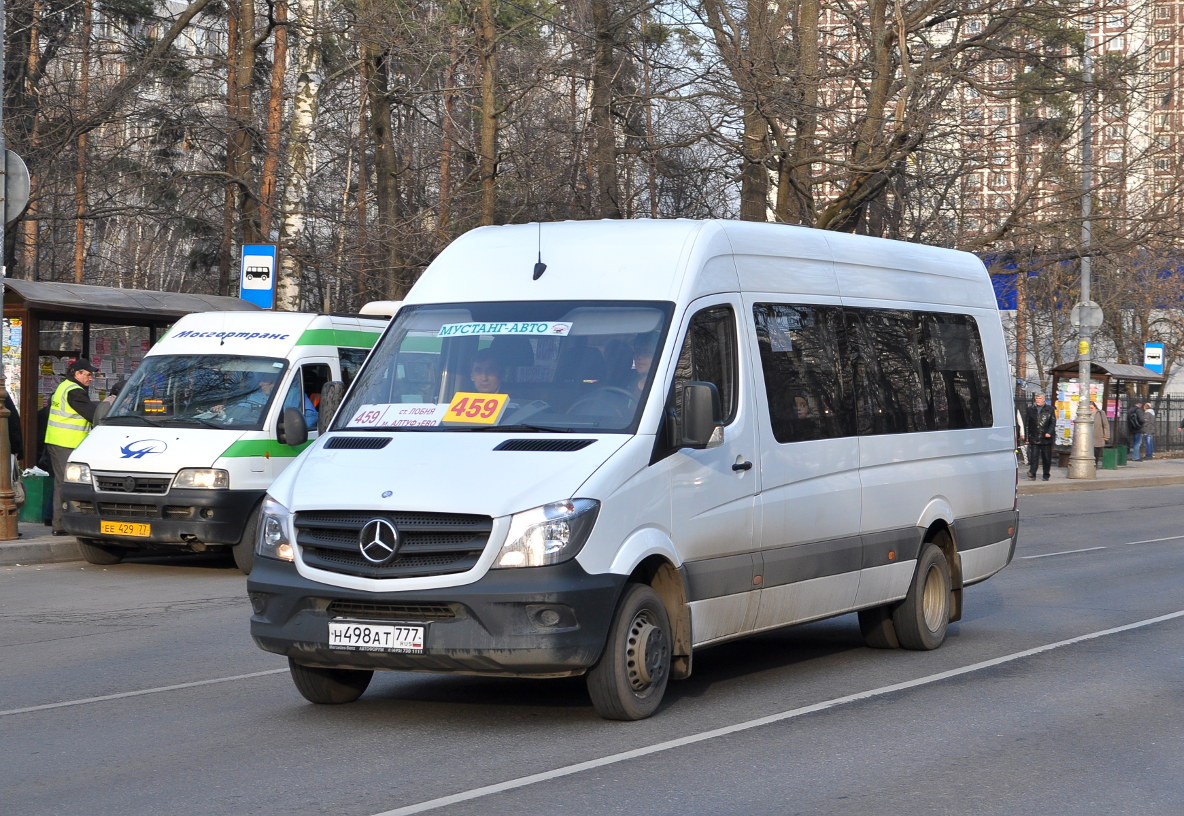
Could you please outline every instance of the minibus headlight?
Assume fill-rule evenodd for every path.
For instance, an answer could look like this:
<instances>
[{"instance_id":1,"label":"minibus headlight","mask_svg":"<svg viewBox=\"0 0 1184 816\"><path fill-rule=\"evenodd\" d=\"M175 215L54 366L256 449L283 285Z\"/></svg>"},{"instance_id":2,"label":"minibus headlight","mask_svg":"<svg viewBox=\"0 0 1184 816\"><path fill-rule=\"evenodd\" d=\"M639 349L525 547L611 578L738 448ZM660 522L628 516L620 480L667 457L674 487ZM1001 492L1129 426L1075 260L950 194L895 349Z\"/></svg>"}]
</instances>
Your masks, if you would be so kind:
<instances>
[{"instance_id":1,"label":"minibus headlight","mask_svg":"<svg viewBox=\"0 0 1184 816\"><path fill-rule=\"evenodd\" d=\"M187 468L178 471L175 477L173 486L177 488L224 489L229 487L229 473L225 470L209 468Z\"/></svg>"},{"instance_id":2,"label":"minibus headlight","mask_svg":"<svg viewBox=\"0 0 1184 816\"><path fill-rule=\"evenodd\" d=\"M66 465L64 477L64 482L90 484L92 481L90 467L86 464L74 462L70 462Z\"/></svg>"},{"instance_id":3,"label":"minibus headlight","mask_svg":"<svg viewBox=\"0 0 1184 816\"><path fill-rule=\"evenodd\" d=\"M294 549L289 534L291 513L282 505L267 495L262 505L256 546L256 555L290 562L294 561Z\"/></svg>"},{"instance_id":4,"label":"minibus headlight","mask_svg":"<svg viewBox=\"0 0 1184 816\"><path fill-rule=\"evenodd\" d=\"M494 568L506 568L551 565L565 561L575 556L588 538L598 514L599 502L587 499L570 499L514 514L511 519L507 542L502 547L494 563Z\"/></svg>"}]
</instances>

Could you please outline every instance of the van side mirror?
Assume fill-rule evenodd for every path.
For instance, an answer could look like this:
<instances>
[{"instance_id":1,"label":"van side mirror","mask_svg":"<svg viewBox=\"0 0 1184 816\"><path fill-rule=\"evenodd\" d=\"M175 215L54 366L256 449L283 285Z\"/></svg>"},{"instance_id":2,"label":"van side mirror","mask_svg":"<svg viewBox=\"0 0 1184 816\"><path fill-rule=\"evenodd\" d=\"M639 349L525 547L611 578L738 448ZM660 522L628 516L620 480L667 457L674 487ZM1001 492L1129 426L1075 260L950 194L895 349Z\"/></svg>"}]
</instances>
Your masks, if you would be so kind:
<instances>
[{"instance_id":1,"label":"van side mirror","mask_svg":"<svg viewBox=\"0 0 1184 816\"><path fill-rule=\"evenodd\" d=\"M308 431L303 412L295 408L288 407L283 410L277 426L276 435L277 441L281 444L292 446L298 446L304 444L308 439Z\"/></svg>"},{"instance_id":2,"label":"van side mirror","mask_svg":"<svg viewBox=\"0 0 1184 816\"><path fill-rule=\"evenodd\" d=\"M98 426L108 414L112 407L112 403L108 402L104 400L99 402L95 409L92 425Z\"/></svg>"},{"instance_id":3,"label":"van side mirror","mask_svg":"<svg viewBox=\"0 0 1184 816\"><path fill-rule=\"evenodd\" d=\"M327 381L321 388L318 410L318 417L317 428L320 433L325 433L342 401L345 391L345 384L340 381Z\"/></svg>"},{"instance_id":4,"label":"van side mirror","mask_svg":"<svg viewBox=\"0 0 1184 816\"><path fill-rule=\"evenodd\" d=\"M723 441L723 428L721 402L715 385L711 383L693 381L685 384L682 389L681 398L678 446L695 449L703 449L719 446Z\"/></svg>"}]
</instances>

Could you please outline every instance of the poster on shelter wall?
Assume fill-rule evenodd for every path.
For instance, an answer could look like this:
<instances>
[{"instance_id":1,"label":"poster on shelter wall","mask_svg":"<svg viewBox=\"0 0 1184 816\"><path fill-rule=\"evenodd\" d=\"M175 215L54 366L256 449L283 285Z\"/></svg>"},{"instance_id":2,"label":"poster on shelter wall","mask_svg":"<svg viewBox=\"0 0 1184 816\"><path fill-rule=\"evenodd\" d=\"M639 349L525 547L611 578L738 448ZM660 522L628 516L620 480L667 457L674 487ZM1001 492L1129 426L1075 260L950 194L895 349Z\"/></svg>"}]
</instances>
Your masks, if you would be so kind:
<instances>
[{"instance_id":1,"label":"poster on shelter wall","mask_svg":"<svg viewBox=\"0 0 1184 816\"><path fill-rule=\"evenodd\" d=\"M4 319L3 336L2 361L5 386L15 405L19 405L20 391L20 356L23 339L23 321L18 318Z\"/></svg>"},{"instance_id":2,"label":"poster on shelter wall","mask_svg":"<svg viewBox=\"0 0 1184 816\"><path fill-rule=\"evenodd\" d=\"M1056 424L1054 436L1054 446L1071 447L1073 425L1076 417L1076 412L1081 400L1081 388L1077 378L1058 383L1054 405ZM1104 387L1103 381L1091 379L1089 386L1089 400L1101 404Z\"/></svg>"}]
</instances>

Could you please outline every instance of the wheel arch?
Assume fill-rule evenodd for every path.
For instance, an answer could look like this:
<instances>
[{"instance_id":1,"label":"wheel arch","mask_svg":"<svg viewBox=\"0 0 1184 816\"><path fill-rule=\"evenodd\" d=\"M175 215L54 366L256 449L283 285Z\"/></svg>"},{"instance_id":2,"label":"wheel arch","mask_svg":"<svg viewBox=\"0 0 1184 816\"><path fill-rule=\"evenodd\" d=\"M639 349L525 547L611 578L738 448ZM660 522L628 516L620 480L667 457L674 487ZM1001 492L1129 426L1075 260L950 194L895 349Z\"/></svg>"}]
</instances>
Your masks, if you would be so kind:
<instances>
[{"instance_id":1,"label":"wheel arch","mask_svg":"<svg viewBox=\"0 0 1184 816\"><path fill-rule=\"evenodd\" d=\"M687 587L684 572L667 559L657 554L645 558L631 573L630 582L648 584L657 594L665 607L671 626L672 656L671 679L684 679L690 676L692 665L692 636L690 610L687 601Z\"/></svg>"},{"instance_id":2,"label":"wheel arch","mask_svg":"<svg viewBox=\"0 0 1184 816\"><path fill-rule=\"evenodd\" d=\"M961 563L954 526L944 518L938 518L931 521L926 529L922 539L922 546L932 543L942 551L949 566L951 591L950 622L959 621L962 616L962 599L963 581Z\"/></svg>"}]
</instances>

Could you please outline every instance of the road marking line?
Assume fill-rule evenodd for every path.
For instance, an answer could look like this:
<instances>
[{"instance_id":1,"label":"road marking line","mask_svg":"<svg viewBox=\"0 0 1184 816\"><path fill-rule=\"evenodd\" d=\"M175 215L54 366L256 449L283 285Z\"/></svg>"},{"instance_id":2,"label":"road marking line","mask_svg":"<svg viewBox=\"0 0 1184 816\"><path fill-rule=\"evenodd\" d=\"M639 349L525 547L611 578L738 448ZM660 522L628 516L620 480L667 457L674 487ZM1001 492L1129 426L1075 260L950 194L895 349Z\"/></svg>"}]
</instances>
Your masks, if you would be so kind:
<instances>
[{"instance_id":1,"label":"road marking line","mask_svg":"<svg viewBox=\"0 0 1184 816\"><path fill-rule=\"evenodd\" d=\"M837 698L669 741L494 784L379 813L373 816L409 816L472 800L654 754L699 743L837 707L927 685L990 668L1057 649L1183 617L1184 609L1172 613L1105 630L1076 637L920 678Z\"/></svg>"},{"instance_id":2,"label":"road marking line","mask_svg":"<svg viewBox=\"0 0 1184 816\"><path fill-rule=\"evenodd\" d=\"M1097 546L1088 548L1073 550L1055 552L1051 553L1027 556L1022 556L1020 560L1025 560L1036 559L1068 554L1071 554L1108 549L1104 546Z\"/></svg>"},{"instance_id":3,"label":"road marking line","mask_svg":"<svg viewBox=\"0 0 1184 816\"><path fill-rule=\"evenodd\" d=\"M1026 556L1021 556L1019 560L1028 560L1070 554L1075 554L1085 552L1108 549L1108 546L1097 546L1088 548L1064 551L1060 551L1051 553ZM1177 535L1168 537L1127 542L1121 544L1116 546L1127 546L1156 543L1159 543L1184 539L1184 535Z\"/></svg>"},{"instance_id":4,"label":"road marking line","mask_svg":"<svg viewBox=\"0 0 1184 816\"><path fill-rule=\"evenodd\" d=\"M1138 541L1128 542L1128 544L1142 544L1157 543L1176 540L1184 539L1184 535L1177 535L1168 537Z\"/></svg>"},{"instance_id":5,"label":"road marking line","mask_svg":"<svg viewBox=\"0 0 1184 816\"><path fill-rule=\"evenodd\" d=\"M288 672L287 668L224 677L126 692L14 709L0 710L0 717L12 715L67 707L146 695L176 690L187 689L215 684L265 676Z\"/></svg>"}]
</instances>

